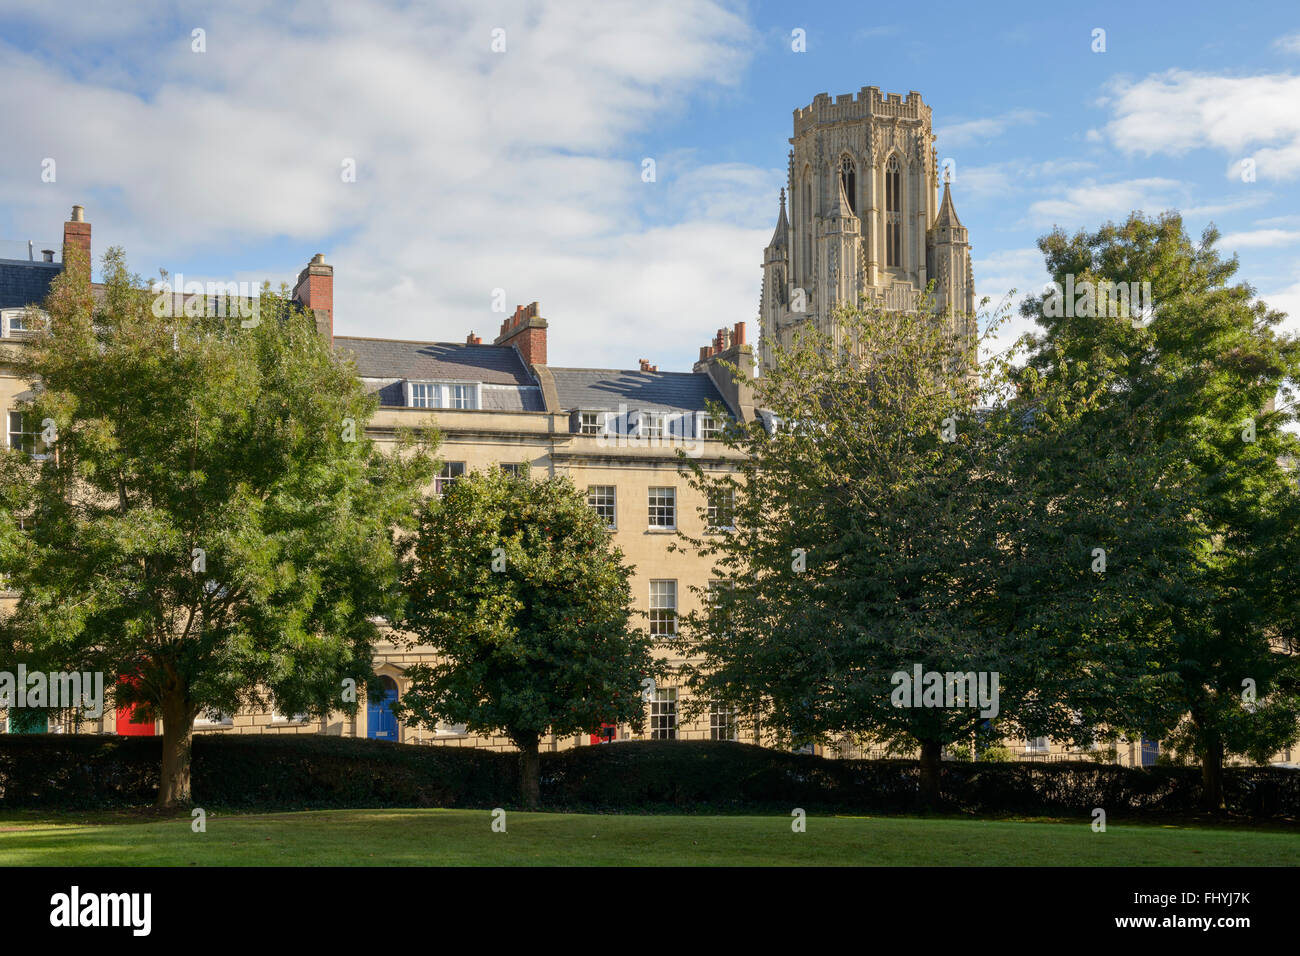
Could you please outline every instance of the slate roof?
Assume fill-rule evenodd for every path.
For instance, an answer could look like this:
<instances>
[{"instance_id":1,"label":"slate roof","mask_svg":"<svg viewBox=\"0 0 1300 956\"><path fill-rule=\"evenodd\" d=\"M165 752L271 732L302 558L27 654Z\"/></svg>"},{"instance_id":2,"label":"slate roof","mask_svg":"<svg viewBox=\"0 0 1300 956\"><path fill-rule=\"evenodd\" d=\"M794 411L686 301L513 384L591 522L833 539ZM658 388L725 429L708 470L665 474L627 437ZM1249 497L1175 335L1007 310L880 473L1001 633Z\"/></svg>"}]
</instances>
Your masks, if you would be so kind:
<instances>
[{"instance_id":1,"label":"slate roof","mask_svg":"<svg viewBox=\"0 0 1300 956\"><path fill-rule=\"evenodd\" d=\"M352 353L359 375L363 378L481 382L487 384L530 386L537 385L516 350L510 346L477 345L419 342L383 339L335 336L335 348Z\"/></svg>"},{"instance_id":2,"label":"slate roof","mask_svg":"<svg viewBox=\"0 0 1300 956\"><path fill-rule=\"evenodd\" d=\"M620 404L627 405L629 409L662 410L672 412L686 412L707 411L710 400L727 407L707 373L651 372L550 367L561 409L617 411Z\"/></svg>"},{"instance_id":3,"label":"slate roof","mask_svg":"<svg viewBox=\"0 0 1300 956\"><path fill-rule=\"evenodd\" d=\"M51 282L61 271L62 263L48 263L25 260L10 260L0 259L0 308L22 308L29 305L42 303L48 294Z\"/></svg>"}]
</instances>

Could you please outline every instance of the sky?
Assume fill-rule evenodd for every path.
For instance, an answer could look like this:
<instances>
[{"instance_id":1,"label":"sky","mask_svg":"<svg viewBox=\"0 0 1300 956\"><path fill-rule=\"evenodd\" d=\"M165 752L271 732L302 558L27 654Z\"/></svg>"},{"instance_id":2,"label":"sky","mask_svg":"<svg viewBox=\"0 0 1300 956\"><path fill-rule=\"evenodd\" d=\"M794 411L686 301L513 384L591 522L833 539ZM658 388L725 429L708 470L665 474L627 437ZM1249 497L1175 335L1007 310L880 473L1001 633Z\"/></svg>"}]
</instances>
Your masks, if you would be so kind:
<instances>
[{"instance_id":1,"label":"sky","mask_svg":"<svg viewBox=\"0 0 1300 956\"><path fill-rule=\"evenodd\" d=\"M255 3L0 2L0 256L26 256L26 241L56 249L72 204L85 205L96 254L121 245L133 270L150 279L162 268L198 280L290 283L315 252L334 266L335 334L457 342L473 331L491 342L507 310L536 300L549 323L548 359L553 365L636 368L639 359L685 372L718 328L746 320L756 338L762 255L775 223L794 111L825 93L918 91L932 109L939 157L954 163L953 199L970 236L977 293L996 302L1040 290L1047 276L1036 240L1056 226L1075 233L1142 212L1180 211L1194 238L1212 223L1223 233L1218 248L1241 259L1239 276L1300 330L1300 3L1101 3L897 4L607 0ZM1008 339L1029 327L1020 319L1002 330Z\"/></svg>"}]
</instances>

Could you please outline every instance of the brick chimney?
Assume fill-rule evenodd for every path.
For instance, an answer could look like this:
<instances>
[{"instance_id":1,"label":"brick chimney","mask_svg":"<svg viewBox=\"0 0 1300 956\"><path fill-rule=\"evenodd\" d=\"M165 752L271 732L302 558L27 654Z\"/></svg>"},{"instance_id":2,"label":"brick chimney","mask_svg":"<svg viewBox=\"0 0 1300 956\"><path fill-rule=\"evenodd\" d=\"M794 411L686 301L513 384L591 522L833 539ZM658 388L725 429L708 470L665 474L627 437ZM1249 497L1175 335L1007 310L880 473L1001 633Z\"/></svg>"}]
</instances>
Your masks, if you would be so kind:
<instances>
[{"instance_id":1,"label":"brick chimney","mask_svg":"<svg viewBox=\"0 0 1300 956\"><path fill-rule=\"evenodd\" d=\"M644 359L639 359L640 371L645 372L658 372L657 366L650 364L648 360L643 358Z\"/></svg>"},{"instance_id":2,"label":"brick chimney","mask_svg":"<svg viewBox=\"0 0 1300 956\"><path fill-rule=\"evenodd\" d=\"M333 341L332 301L333 289L333 267L325 263L323 254L315 254L310 262L299 274L292 296L293 300L314 313L317 330L330 341L331 346Z\"/></svg>"},{"instance_id":3,"label":"brick chimney","mask_svg":"<svg viewBox=\"0 0 1300 956\"><path fill-rule=\"evenodd\" d=\"M63 256L64 269L68 269L75 264L78 268L84 268L88 273L91 267L91 224L84 219L84 206L74 204L70 218L64 225Z\"/></svg>"},{"instance_id":4,"label":"brick chimney","mask_svg":"<svg viewBox=\"0 0 1300 956\"><path fill-rule=\"evenodd\" d=\"M482 345L482 337L474 335L472 329L467 336L466 341L466 345Z\"/></svg>"},{"instance_id":5,"label":"brick chimney","mask_svg":"<svg viewBox=\"0 0 1300 956\"><path fill-rule=\"evenodd\" d=\"M547 321L538 315L538 304L535 300L527 306L517 306L515 314L502 324L500 333L493 344L498 345L512 345L517 349L526 364L531 365L545 365L547 361L546 340Z\"/></svg>"},{"instance_id":6,"label":"brick chimney","mask_svg":"<svg viewBox=\"0 0 1300 956\"><path fill-rule=\"evenodd\" d=\"M700 347L700 358L693 368L696 373L704 372L708 374L731 410L742 422L753 421L755 416L752 391L752 380L755 364L752 347L746 344L745 322L738 322L730 329L718 329L711 345ZM728 362L737 367L740 373L739 381L719 363Z\"/></svg>"}]
</instances>

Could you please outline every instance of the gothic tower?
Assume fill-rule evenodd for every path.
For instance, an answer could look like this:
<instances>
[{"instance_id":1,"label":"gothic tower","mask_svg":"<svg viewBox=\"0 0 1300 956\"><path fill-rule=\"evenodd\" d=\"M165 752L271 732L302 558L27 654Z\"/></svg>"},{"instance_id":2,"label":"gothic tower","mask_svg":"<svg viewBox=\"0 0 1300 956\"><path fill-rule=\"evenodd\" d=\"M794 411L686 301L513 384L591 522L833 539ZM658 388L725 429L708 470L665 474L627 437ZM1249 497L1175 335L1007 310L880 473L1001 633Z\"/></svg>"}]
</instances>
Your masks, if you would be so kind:
<instances>
[{"instance_id":1,"label":"gothic tower","mask_svg":"<svg viewBox=\"0 0 1300 956\"><path fill-rule=\"evenodd\" d=\"M935 280L934 305L940 313L967 324L973 336L974 292L967 231L956 216L947 181L941 201L930 109L915 90L904 99L896 94L882 95L877 87L865 87L856 95L818 95L810 106L795 111L788 167L789 220L783 190L777 226L764 257L764 278L760 313L762 366L771 367L773 342L788 345L795 329L807 321L831 333L832 310L839 304L857 304L864 308L911 309L931 278Z\"/></svg>"}]
</instances>

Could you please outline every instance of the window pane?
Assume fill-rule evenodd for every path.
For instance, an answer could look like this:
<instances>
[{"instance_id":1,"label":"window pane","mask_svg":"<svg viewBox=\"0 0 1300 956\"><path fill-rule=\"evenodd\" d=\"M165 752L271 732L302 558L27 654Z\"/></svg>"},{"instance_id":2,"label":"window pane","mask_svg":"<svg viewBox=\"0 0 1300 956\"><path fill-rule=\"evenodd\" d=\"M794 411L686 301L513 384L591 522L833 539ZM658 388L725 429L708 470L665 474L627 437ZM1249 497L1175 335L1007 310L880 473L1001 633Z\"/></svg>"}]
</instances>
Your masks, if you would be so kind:
<instances>
[{"instance_id":1,"label":"window pane","mask_svg":"<svg viewBox=\"0 0 1300 956\"><path fill-rule=\"evenodd\" d=\"M713 529L730 528L734 526L734 489L719 489L710 494L707 509L707 516L708 526Z\"/></svg>"},{"instance_id":2,"label":"window pane","mask_svg":"<svg viewBox=\"0 0 1300 956\"><path fill-rule=\"evenodd\" d=\"M587 502L601 516L608 528L612 529L616 528L616 497L615 486L592 486L587 487Z\"/></svg>"},{"instance_id":3,"label":"window pane","mask_svg":"<svg viewBox=\"0 0 1300 956\"><path fill-rule=\"evenodd\" d=\"M677 688L665 688L655 690L655 696L651 703L651 718L650 722L652 739L676 739L677 733Z\"/></svg>"},{"instance_id":4,"label":"window pane","mask_svg":"<svg viewBox=\"0 0 1300 956\"><path fill-rule=\"evenodd\" d=\"M649 491L649 527L668 528L675 528L675 489L670 487L651 487Z\"/></svg>"},{"instance_id":5,"label":"window pane","mask_svg":"<svg viewBox=\"0 0 1300 956\"><path fill-rule=\"evenodd\" d=\"M435 479L435 487L434 492L436 496L442 496L455 480L463 476L465 472L465 462L446 462Z\"/></svg>"},{"instance_id":6,"label":"window pane","mask_svg":"<svg viewBox=\"0 0 1300 956\"><path fill-rule=\"evenodd\" d=\"M649 612L650 632L652 636L673 636L677 634L677 580L651 580L650 585L650 595Z\"/></svg>"}]
</instances>

